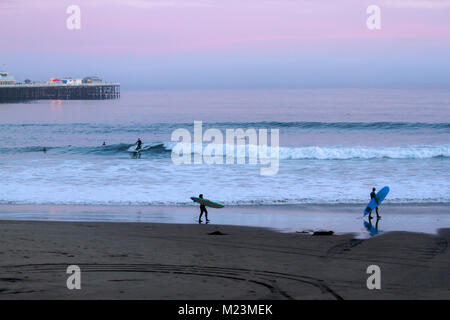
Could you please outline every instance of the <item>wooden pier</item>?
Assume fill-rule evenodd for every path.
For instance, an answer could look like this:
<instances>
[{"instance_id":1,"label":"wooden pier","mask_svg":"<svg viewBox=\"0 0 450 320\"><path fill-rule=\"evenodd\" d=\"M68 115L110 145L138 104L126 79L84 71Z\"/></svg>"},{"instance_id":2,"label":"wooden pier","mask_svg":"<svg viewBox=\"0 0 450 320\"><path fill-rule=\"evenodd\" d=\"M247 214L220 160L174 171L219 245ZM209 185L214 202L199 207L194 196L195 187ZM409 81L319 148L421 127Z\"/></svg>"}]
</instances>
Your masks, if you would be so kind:
<instances>
[{"instance_id":1,"label":"wooden pier","mask_svg":"<svg viewBox=\"0 0 450 320\"><path fill-rule=\"evenodd\" d=\"M33 84L24 84L0 85L0 102L11 101L42 100L40 99L65 100L91 100L114 99L120 98L120 83L107 83L85 84L78 85L56 84L39 84L35 83Z\"/></svg>"}]
</instances>

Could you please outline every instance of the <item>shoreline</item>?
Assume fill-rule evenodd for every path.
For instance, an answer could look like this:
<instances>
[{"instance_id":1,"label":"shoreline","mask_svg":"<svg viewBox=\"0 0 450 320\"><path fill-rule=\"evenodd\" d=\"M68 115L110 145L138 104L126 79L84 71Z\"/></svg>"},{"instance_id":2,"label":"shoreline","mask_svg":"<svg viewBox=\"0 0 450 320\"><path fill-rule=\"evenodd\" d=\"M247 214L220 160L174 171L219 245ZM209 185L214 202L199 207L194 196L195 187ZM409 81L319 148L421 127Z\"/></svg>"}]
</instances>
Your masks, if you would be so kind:
<instances>
[{"instance_id":1,"label":"shoreline","mask_svg":"<svg viewBox=\"0 0 450 320\"><path fill-rule=\"evenodd\" d=\"M357 240L352 235L314 236L303 234L281 233L263 228L222 225L198 225L151 223L58 222L0 221L0 228L0 299L206 299L210 300L233 299L333 299L449 299L450 276L448 272L450 229L440 229L436 235L405 232L391 232L365 240ZM367 266L377 264L382 272L382 290L369 290L366 286ZM69 265L78 265L82 271L81 290L67 290L66 283L68 276L66 270Z\"/></svg>"},{"instance_id":2,"label":"shoreline","mask_svg":"<svg viewBox=\"0 0 450 320\"><path fill-rule=\"evenodd\" d=\"M362 238L393 231L421 232L431 234L436 234L438 229L450 227L450 206L441 204L423 205L413 205L383 204L380 211L382 217L377 226L375 217L372 221L372 225L367 225L368 219L362 215L362 205L344 205L286 205L240 206L228 206L222 209L208 208L211 224L268 228L278 232L294 233L307 231L330 230L338 234L353 233ZM66 205L0 205L0 221L39 221L94 222L129 222L144 223L197 224L199 211L197 206L142 206Z\"/></svg>"}]
</instances>

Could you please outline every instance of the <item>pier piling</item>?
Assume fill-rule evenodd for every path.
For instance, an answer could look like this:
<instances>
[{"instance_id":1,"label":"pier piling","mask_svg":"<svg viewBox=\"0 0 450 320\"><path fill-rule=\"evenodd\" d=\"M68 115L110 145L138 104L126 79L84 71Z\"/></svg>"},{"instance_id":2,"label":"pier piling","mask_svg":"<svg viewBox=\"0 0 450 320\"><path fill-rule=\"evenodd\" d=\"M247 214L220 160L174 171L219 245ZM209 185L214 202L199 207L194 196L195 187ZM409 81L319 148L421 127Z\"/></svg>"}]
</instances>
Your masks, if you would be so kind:
<instances>
[{"instance_id":1,"label":"pier piling","mask_svg":"<svg viewBox=\"0 0 450 320\"><path fill-rule=\"evenodd\" d=\"M2 85L0 87L0 101L15 101L38 100L44 99L67 100L92 100L115 99L120 98L120 84L116 83L86 84L77 85L55 84L38 84L24 84Z\"/></svg>"}]
</instances>

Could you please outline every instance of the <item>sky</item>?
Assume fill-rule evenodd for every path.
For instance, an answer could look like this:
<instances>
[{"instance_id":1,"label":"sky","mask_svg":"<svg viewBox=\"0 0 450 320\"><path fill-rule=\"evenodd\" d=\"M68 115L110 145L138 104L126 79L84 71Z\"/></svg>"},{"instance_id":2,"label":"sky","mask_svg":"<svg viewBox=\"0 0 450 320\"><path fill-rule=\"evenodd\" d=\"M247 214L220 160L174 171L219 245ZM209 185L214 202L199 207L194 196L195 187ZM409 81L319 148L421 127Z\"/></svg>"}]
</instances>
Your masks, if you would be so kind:
<instances>
[{"instance_id":1,"label":"sky","mask_svg":"<svg viewBox=\"0 0 450 320\"><path fill-rule=\"evenodd\" d=\"M0 68L5 69L20 82L27 78L38 81L45 81L52 77L96 75L107 81L119 81L125 89L269 88L333 87L450 87L450 0L184 0L0 0L0 17L2 28L0 32ZM81 29L69 30L65 24L70 15L66 11L70 5L78 5L81 11ZM369 15L366 11L369 5L376 5L380 7L381 30L369 30L366 25Z\"/></svg>"}]
</instances>

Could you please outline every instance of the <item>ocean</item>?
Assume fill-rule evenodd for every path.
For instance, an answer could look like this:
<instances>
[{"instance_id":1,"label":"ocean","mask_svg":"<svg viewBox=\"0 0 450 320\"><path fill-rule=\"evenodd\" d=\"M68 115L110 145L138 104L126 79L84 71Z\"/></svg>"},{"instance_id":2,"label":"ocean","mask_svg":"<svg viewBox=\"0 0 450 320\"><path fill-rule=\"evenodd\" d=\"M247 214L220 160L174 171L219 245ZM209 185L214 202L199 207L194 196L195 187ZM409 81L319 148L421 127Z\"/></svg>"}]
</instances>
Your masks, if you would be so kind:
<instances>
[{"instance_id":1,"label":"ocean","mask_svg":"<svg viewBox=\"0 0 450 320\"><path fill-rule=\"evenodd\" d=\"M367 204L372 187L380 189L387 184L392 190L385 201L391 204L448 204L450 200L450 91L434 89L301 89L295 90L251 90L123 91L120 99L91 101L40 101L0 104L0 204L67 205L110 205L133 206L194 205L189 197L203 193L206 198L229 205L300 205ZM260 164L208 164L175 165L171 158L171 151L176 143L170 140L173 130L183 128L193 132L193 120L202 121L204 129L213 128L225 133L226 129L279 129L280 139L278 174L266 176L260 175ZM144 144L140 159L134 159L130 149L139 137Z\"/></svg>"}]
</instances>

